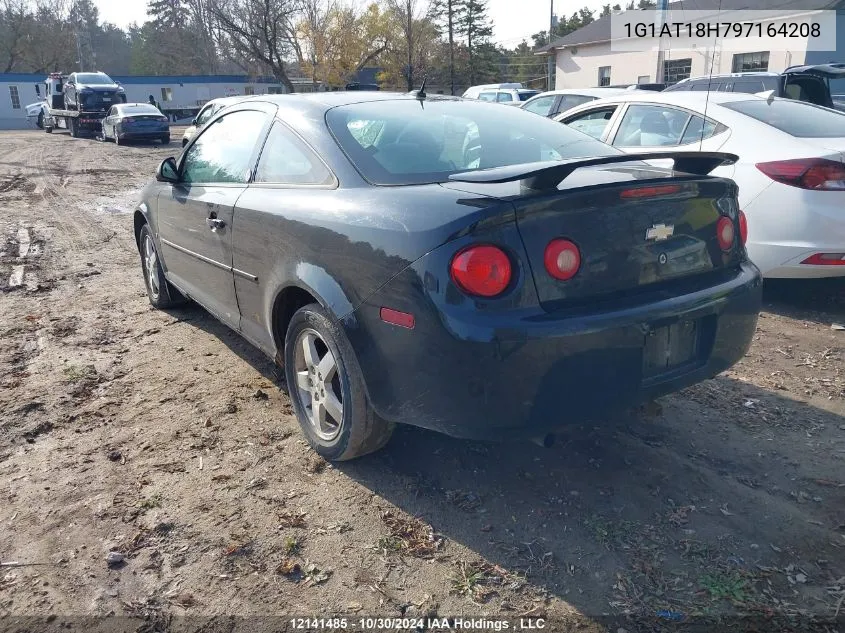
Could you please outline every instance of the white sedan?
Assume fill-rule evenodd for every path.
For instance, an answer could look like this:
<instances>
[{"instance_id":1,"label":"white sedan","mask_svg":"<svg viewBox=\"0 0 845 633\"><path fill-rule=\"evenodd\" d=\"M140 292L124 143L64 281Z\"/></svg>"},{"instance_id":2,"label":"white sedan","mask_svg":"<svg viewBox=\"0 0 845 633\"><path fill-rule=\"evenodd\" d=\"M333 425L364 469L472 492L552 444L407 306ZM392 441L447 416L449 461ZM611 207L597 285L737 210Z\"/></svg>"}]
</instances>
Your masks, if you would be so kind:
<instances>
[{"instance_id":1,"label":"white sedan","mask_svg":"<svg viewBox=\"0 0 845 633\"><path fill-rule=\"evenodd\" d=\"M626 152L659 151L724 151L740 156L737 164L718 168L712 174L731 178L738 184L740 205L748 219L748 253L768 278L805 278L845 276L845 113L802 102L747 94L714 92L636 92L590 102L572 109L554 118Z\"/></svg>"}]
</instances>

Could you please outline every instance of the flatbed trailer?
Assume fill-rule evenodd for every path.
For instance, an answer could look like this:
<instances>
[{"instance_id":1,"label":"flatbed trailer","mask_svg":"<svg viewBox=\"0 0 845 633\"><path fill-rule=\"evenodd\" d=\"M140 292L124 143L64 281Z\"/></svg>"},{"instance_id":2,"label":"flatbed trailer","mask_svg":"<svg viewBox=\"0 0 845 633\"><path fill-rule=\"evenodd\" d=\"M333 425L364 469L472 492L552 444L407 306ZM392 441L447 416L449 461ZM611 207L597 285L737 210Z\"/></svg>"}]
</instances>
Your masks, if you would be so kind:
<instances>
[{"instance_id":1,"label":"flatbed trailer","mask_svg":"<svg viewBox=\"0 0 845 633\"><path fill-rule=\"evenodd\" d=\"M47 108L43 121L45 132L51 133L56 129L67 129L73 137L88 136L95 136L101 132L101 121L106 114L102 112L82 112L71 110L62 110Z\"/></svg>"}]
</instances>

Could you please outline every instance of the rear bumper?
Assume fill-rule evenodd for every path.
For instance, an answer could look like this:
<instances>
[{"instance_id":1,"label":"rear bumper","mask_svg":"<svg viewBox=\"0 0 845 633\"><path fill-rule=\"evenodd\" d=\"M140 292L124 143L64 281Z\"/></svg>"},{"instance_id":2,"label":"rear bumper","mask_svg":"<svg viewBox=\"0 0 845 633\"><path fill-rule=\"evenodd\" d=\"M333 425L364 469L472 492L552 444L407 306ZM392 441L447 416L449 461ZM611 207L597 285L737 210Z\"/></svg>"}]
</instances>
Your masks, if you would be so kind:
<instances>
[{"instance_id":1,"label":"rear bumper","mask_svg":"<svg viewBox=\"0 0 845 633\"><path fill-rule=\"evenodd\" d=\"M131 130L128 131L124 130L119 130L117 133L120 138L129 140L136 139L149 139L151 138L156 139L171 135L169 129L162 129L160 130L139 131Z\"/></svg>"},{"instance_id":2,"label":"rear bumper","mask_svg":"<svg viewBox=\"0 0 845 633\"><path fill-rule=\"evenodd\" d=\"M391 285L410 281L401 275L371 298L343 323L358 357L372 405L380 416L392 421L433 429L456 437L497 438L539 435L579 421L595 420L709 378L734 365L746 353L754 334L761 302L762 280L758 268L747 262L721 282L707 288L639 305L556 314L536 310L488 317L476 310L471 317L455 318L426 295L421 283L414 283L408 292L418 292L415 328L411 330L383 323L378 316L381 305L403 309L395 303L400 294ZM645 377L643 361L647 330L690 320L699 326L698 350L693 360L670 372Z\"/></svg>"}]
</instances>

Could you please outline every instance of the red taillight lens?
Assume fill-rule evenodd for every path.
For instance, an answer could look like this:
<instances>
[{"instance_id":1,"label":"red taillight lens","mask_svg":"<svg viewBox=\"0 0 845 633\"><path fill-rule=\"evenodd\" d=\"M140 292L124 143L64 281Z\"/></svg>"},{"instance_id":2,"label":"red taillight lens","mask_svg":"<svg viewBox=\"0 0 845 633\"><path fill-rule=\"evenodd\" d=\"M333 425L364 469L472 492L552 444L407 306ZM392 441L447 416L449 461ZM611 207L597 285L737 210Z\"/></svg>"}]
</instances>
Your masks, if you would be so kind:
<instances>
[{"instance_id":1,"label":"red taillight lens","mask_svg":"<svg viewBox=\"0 0 845 633\"><path fill-rule=\"evenodd\" d=\"M774 180L780 183L805 189L818 190L845 190L845 164L840 162L821 158L806 158L789 160L759 163L755 166L762 172Z\"/></svg>"},{"instance_id":2,"label":"red taillight lens","mask_svg":"<svg viewBox=\"0 0 845 633\"><path fill-rule=\"evenodd\" d=\"M720 247L724 251L728 251L733 247L735 235L734 225L731 219L725 216L721 216L717 223L717 237Z\"/></svg>"},{"instance_id":3,"label":"red taillight lens","mask_svg":"<svg viewBox=\"0 0 845 633\"><path fill-rule=\"evenodd\" d=\"M450 271L453 281L464 291L470 294L485 297L493 297L502 293L509 286L512 276L511 264L507 255L498 247L487 245L469 247L461 251L453 258Z\"/></svg>"},{"instance_id":4,"label":"red taillight lens","mask_svg":"<svg viewBox=\"0 0 845 633\"><path fill-rule=\"evenodd\" d=\"M738 214L740 237L741 242L744 246L746 244L747 240L748 229L747 218L743 211L740 210Z\"/></svg>"},{"instance_id":5,"label":"red taillight lens","mask_svg":"<svg viewBox=\"0 0 845 633\"><path fill-rule=\"evenodd\" d=\"M576 244L569 240L565 239L554 239L547 246L544 253L544 261L547 272L556 279L565 281L574 277L580 268L581 260L581 254Z\"/></svg>"},{"instance_id":6,"label":"red taillight lens","mask_svg":"<svg viewBox=\"0 0 845 633\"><path fill-rule=\"evenodd\" d=\"M802 264L819 265L845 265L845 253L817 253L801 262Z\"/></svg>"},{"instance_id":7,"label":"red taillight lens","mask_svg":"<svg viewBox=\"0 0 845 633\"><path fill-rule=\"evenodd\" d=\"M620 197L624 199L635 199L655 197L674 194L681 191L681 186L677 185L662 185L664 186L642 187L627 189L620 192Z\"/></svg>"}]
</instances>

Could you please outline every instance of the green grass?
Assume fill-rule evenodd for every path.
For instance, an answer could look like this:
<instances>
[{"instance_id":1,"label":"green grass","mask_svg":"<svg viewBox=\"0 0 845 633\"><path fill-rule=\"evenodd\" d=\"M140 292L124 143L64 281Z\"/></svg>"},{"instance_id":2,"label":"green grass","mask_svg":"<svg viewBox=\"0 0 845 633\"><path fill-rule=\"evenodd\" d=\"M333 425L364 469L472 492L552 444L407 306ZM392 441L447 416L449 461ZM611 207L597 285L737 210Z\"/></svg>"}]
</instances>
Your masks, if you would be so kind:
<instances>
[{"instance_id":1,"label":"green grass","mask_svg":"<svg viewBox=\"0 0 845 633\"><path fill-rule=\"evenodd\" d=\"M712 600L728 600L735 604L742 604L746 603L750 600L752 591L750 584L747 578L737 571L716 571L718 572L705 574L699 578L699 584L708 594Z\"/></svg>"}]
</instances>

